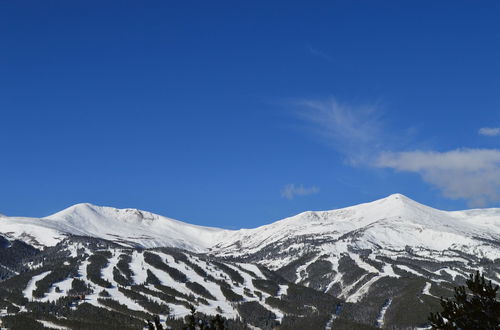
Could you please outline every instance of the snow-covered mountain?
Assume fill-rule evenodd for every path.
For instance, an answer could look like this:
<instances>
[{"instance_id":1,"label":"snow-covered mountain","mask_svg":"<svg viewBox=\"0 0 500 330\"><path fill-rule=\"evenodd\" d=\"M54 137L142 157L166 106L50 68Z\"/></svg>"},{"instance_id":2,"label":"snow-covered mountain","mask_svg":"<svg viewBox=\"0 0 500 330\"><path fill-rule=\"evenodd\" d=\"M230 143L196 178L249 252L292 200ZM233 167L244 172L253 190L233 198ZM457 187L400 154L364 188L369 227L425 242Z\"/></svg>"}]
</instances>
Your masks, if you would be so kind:
<instances>
[{"instance_id":1,"label":"snow-covered mountain","mask_svg":"<svg viewBox=\"0 0 500 330\"><path fill-rule=\"evenodd\" d=\"M129 246L156 247L175 247L198 252L208 252L221 256L241 257L253 255L271 247L292 250L306 251L311 247L306 238L325 242L325 252L340 254L346 252L348 248L361 250L366 249L402 250L410 248L414 251L435 251L458 250L490 259L500 258L497 244L500 239L500 209L482 209L448 212L434 209L418 203L400 194L395 194L383 199L333 211L310 211L253 229L229 230L193 225L148 212L134 209L118 209L87 204L77 204L55 214L42 218L1 217L0 232L12 238L20 239L36 246L53 246L69 235L87 236L105 239ZM266 266L277 268L287 265L289 257L265 260Z\"/></svg>"},{"instance_id":2,"label":"snow-covered mountain","mask_svg":"<svg viewBox=\"0 0 500 330\"><path fill-rule=\"evenodd\" d=\"M243 229L226 236L223 240L210 250L214 253L233 256L254 254L270 246L288 245L286 242L295 241L300 237L304 238L308 237L317 241L334 242L333 246L328 246L324 252L347 252L348 247L356 249L369 249L402 250L410 248L417 251L421 249L439 251L454 249L492 259L500 258L498 243L500 239L500 209L482 209L448 212L435 209L416 202L401 194L393 194L386 198L372 202L336 210L315 212L310 211L254 229ZM309 249L308 242L288 246L289 249ZM273 268L282 266L287 260L281 260L281 264L268 264Z\"/></svg>"},{"instance_id":3,"label":"snow-covered mountain","mask_svg":"<svg viewBox=\"0 0 500 330\"><path fill-rule=\"evenodd\" d=\"M389 249L400 249L408 246L416 248L421 247L436 250L443 250L451 248L463 248L486 257L498 256L496 249L492 249L484 240L498 240L500 236L500 209L481 209L449 212L434 209L418 203L400 194L396 194L373 202L330 211L310 211L263 226L253 229L229 230L193 225L148 212L135 209L119 209L94 205L86 203L77 204L52 215L42 218L9 217L0 215L1 223L0 232L14 238L22 239L40 246L53 246L69 235L87 236L106 239L124 244L147 247L176 247L198 252L211 251L215 253L232 255L253 253L270 244L275 244L294 237L311 235L331 239L337 239L347 234L356 232L355 247L362 249L383 246Z\"/></svg>"},{"instance_id":4,"label":"snow-covered mountain","mask_svg":"<svg viewBox=\"0 0 500 330\"><path fill-rule=\"evenodd\" d=\"M373 311L367 302L388 303L387 287L400 288L416 284L415 291L428 296L438 297L443 294L443 283L463 283L471 272L479 269L496 284L500 284L500 209L471 210L448 212L434 209L418 203L400 194L395 194L381 200L332 211L306 212L256 229L240 230L212 248L210 253L235 260L258 263L276 271L291 282L302 284L333 295L352 303L364 302L360 305L369 309L362 314L373 316L379 305ZM359 322L370 322L370 318L366 319L360 318ZM414 278L416 282L410 285L408 278ZM418 305L420 301L416 300L412 303ZM395 296L391 292L390 299Z\"/></svg>"},{"instance_id":5,"label":"snow-covered mountain","mask_svg":"<svg viewBox=\"0 0 500 330\"><path fill-rule=\"evenodd\" d=\"M39 247L53 246L69 235L86 236L105 239L131 246L154 247L174 247L186 249L192 251L203 251L232 234L232 231L221 229L193 225L148 212L135 209L120 209L98 206L82 202L52 215L43 218L1 217L0 232L12 238L20 239Z\"/></svg>"},{"instance_id":6,"label":"snow-covered mountain","mask_svg":"<svg viewBox=\"0 0 500 330\"><path fill-rule=\"evenodd\" d=\"M79 204L45 218L0 217L0 275L23 288L24 298L29 296L29 291L40 286L43 294L38 299L41 303L52 297L65 298L65 291L56 292L56 287L68 289L76 275L92 289L91 305L103 307L97 299L99 292L110 285L111 298L140 310L139 301L151 307L147 302L159 293L165 299L170 310L188 312L184 294L194 294L198 307L208 314L216 313L218 305L226 317L247 317L260 309L259 315L268 311L275 316L253 324L264 324L287 319L292 325L299 321L290 317L302 314L303 321L323 324L317 329L334 328L360 328L360 325L399 328L425 326L428 313L440 307L438 297L452 294L452 287L463 282L472 271L480 270L496 284L500 284L500 209L481 209L447 212L422 205L400 194L395 194L376 201L331 211L310 211L253 229L229 230L197 226L136 209L118 209L87 204ZM323 309L321 316L297 309L297 301L312 298L315 308ZM255 281L265 290L267 285L281 288L272 295L257 299ZM342 302L342 310L315 304L317 297ZM241 300L230 302L235 296L228 292L228 298L219 293L223 286L237 293ZM101 267L91 278L87 272L89 264L97 263ZM168 298L172 291L164 285L182 287L175 298ZM235 271L248 280L238 284L234 282ZM74 269L50 271L53 267L65 269L67 258ZM148 273L156 274L160 281L147 282ZM183 249L183 256L174 250L161 250L162 246ZM165 265L151 257L151 253L160 255ZM295 288L283 295L284 286ZM37 285L33 278L50 283ZM269 269L260 283L262 269ZM150 263L144 261L144 256L150 254ZM28 245L44 249L41 253ZM200 288L206 286L210 295ZM206 268L215 261L216 267ZM304 286L316 291L304 291ZM199 303L211 296L207 303Z\"/></svg>"},{"instance_id":7,"label":"snow-covered mountain","mask_svg":"<svg viewBox=\"0 0 500 330\"><path fill-rule=\"evenodd\" d=\"M386 260L382 272L360 259L367 259L374 261L378 258L395 258L428 259L436 261L455 261L463 263L464 258L486 258L490 260L500 259L500 209L480 209L448 212L435 209L416 202L400 194L395 194L376 201L331 211L310 211L253 229L229 230L192 225L148 212L134 209L118 209L87 204L78 204L45 218L29 218L1 217L0 232L8 237L22 240L35 246L53 246L66 237L74 235L106 239L123 245L149 248L160 247L174 247L196 252L206 252L212 255L258 263L275 270L286 269L291 275L291 266L296 272L288 277L291 281L308 283L308 267L318 262L329 263L334 275L344 259L352 260L365 271L383 276L390 276L394 272ZM324 280L325 290L333 287L333 283L341 284L339 276Z\"/></svg>"}]
</instances>

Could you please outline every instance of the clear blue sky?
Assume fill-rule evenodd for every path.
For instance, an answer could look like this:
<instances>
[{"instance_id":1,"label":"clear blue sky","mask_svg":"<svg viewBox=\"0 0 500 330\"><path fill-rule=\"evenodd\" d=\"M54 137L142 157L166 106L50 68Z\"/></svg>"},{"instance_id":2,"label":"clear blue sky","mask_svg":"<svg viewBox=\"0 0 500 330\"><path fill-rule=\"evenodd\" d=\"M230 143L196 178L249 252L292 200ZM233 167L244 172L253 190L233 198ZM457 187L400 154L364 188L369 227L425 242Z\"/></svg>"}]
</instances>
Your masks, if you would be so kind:
<instances>
[{"instance_id":1,"label":"clear blue sky","mask_svg":"<svg viewBox=\"0 0 500 330\"><path fill-rule=\"evenodd\" d=\"M496 1L277 1L4 1L0 1L0 212L9 215L44 216L79 202L147 210L193 223L231 228L258 226L305 210L331 209L369 201L398 192L432 206L445 209L458 209L470 206L500 206L500 66L500 4Z\"/></svg>"}]
</instances>

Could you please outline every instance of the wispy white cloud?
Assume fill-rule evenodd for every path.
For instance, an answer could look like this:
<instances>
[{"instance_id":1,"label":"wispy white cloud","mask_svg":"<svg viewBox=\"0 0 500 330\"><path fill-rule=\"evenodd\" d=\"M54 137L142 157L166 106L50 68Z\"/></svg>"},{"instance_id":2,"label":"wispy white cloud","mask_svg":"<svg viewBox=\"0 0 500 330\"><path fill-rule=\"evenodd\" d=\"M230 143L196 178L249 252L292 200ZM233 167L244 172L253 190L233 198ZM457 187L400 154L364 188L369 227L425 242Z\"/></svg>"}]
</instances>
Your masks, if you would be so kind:
<instances>
[{"instance_id":1,"label":"wispy white cloud","mask_svg":"<svg viewBox=\"0 0 500 330\"><path fill-rule=\"evenodd\" d=\"M500 134L500 127L482 127L484 128L480 128L478 132L480 135L489 136L499 136Z\"/></svg>"},{"instance_id":2,"label":"wispy white cloud","mask_svg":"<svg viewBox=\"0 0 500 330\"><path fill-rule=\"evenodd\" d=\"M340 103L335 98L331 98L327 100L298 100L293 103L299 107L298 116L302 119L310 124L313 132L320 136L337 150L343 154L351 164L359 164L370 154L379 147L384 135L379 111L376 111L376 107L371 105L360 105L356 106Z\"/></svg>"},{"instance_id":3,"label":"wispy white cloud","mask_svg":"<svg viewBox=\"0 0 500 330\"><path fill-rule=\"evenodd\" d=\"M321 58L330 62L334 60L329 54L311 46L312 45L307 45L307 49L309 52L309 53L313 55Z\"/></svg>"},{"instance_id":4,"label":"wispy white cloud","mask_svg":"<svg viewBox=\"0 0 500 330\"><path fill-rule=\"evenodd\" d=\"M470 206L481 207L493 202L500 202L500 150L492 149L459 149L445 152L425 151L393 152L386 152L379 155L374 166L390 168L401 171L418 173L426 182L439 188L445 197L456 199L464 199L468 201Z\"/></svg>"},{"instance_id":5,"label":"wispy white cloud","mask_svg":"<svg viewBox=\"0 0 500 330\"><path fill-rule=\"evenodd\" d=\"M441 152L429 150L399 151L407 148L401 146L408 145L408 141L397 141L408 139L400 134L396 133L385 124L379 109L376 105L368 105L354 106L350 104L340 103L333 98L326 100L303 100L293 103L300 107L299 117L309 124L313 132L319 135L346 158L348 164L352 165L382 168L388 168L398 171L416 173L427 183L439 189L445 197L453 199L464 199L472 206L483 206L500 201L500 149L459 149ZM478 133L487 136L500 136L500 128L481 128Z\"/></svg>"},{"instance_id":6,"label":"wispy white cloud","mask_svg":"<svg viewBox=\"0 0 500 330\"><path fill-rule=\"evenodd\" d=\"M317 186L305 187L302 185L289 184L285 185L281 191L281 196L284 198L291 200L295 198L297 196L303 196L308 195L315 194L319 192L319 188Z\"/></svg>"}]
</instances>

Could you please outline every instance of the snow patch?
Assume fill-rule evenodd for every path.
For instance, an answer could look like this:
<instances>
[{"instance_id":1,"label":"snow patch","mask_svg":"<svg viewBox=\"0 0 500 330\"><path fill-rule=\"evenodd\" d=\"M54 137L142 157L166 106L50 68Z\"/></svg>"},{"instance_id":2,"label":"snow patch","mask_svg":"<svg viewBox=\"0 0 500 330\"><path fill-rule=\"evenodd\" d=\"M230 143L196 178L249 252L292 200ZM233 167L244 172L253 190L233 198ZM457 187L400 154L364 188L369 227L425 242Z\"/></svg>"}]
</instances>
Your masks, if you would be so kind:
<instances>
[{"instance_id":1,"label":"snow patch","mask_svg":"<svg viewBox=\"0 0 500 330\"><path fill-rule=\"evenodd\" d=\"M37 320L37 322L41 323L44 327L52 329L63 330L70 330L72 329L62 326L58 325L52 322L43 320Z\"/></svg>"},{"instance_id":2,"label":"snow patch","mask_svg":"<svg viewBox=\"0 0 500 330\"><path fill-rule=\"evenodd\" d=\"M384 324L384 321L385 315L392 302L392 298L391 298L387 300L382 308L376 321L377 326L378 328L382 328Z\"/></svg>"},{"instance_id":3,"label":"snow patch","mask_svg":"<svg viewBox=\"0 0 500 330\"><path fill-rule=\"evenodd\" d=\"M51 271L47 271L32 277L30 281L28 283L26 287L23 291L23 295L29 300L33 300L33 291L37 288L36 286L36 282L44 278L51 273Z\"/></svg>"}]
</instances>

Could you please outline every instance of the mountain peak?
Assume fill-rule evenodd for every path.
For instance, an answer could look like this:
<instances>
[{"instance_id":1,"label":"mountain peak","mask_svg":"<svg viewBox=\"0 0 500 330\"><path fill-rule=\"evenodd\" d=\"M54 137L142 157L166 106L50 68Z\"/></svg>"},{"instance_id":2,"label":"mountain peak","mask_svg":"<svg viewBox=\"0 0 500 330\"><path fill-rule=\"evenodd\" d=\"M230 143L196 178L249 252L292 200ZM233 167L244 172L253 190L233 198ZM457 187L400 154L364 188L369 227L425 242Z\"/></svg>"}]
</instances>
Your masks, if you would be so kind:
<instances>
[{"instance_id":1,"label":"mountain peak","mask_svg":"<svg viewBox=\"0 0 500 330\"><path fill-rule=\"evenodd\" d=\"M390 195L386 198L391 199L411 199L406 196L400 193L395 193Z\"/></svg>"},{"instance_id":2,"label":"mountain peak","mask_svg":"<svg viewBox=\"0 0 500 330\"><path fill-rule=\"evenodd\" d=\"M414 200L400 193L395 193L386 197L375 201L376 202L388 201L406 203L410 203L421 204Z\"/></svg>"},{"instance_id":3,"label":"mountain peak","mask_svg":"<svg viewBox=\"0 0 500 330\"><path fill-rule=\"evenodd\" d=\"M415 208L427 208L431 209L431 208L420 203L402 194L398 193L395 193L383 198L367 204L383 205L388 208L395 208L397 209L410 207Z\"/></svg>"},{"instance_id":4,"label":"mountain peak","mask_svg":"<svg viewBox=\"0 0 500 330\"><path fill-rule=\"evenodd\" d=\"M226 235L231 231L215 228L199 226L186 223L149 212L131 208L120 209L112 207L98 206L88 203L81 203L69 207L59 212L44 218L45 224L67 233L75 235L96 237L130 243L146 247L169 246L177 247L195 251L201 251L211 246L222 237Z\"/></svg>"},{"instance_id":5,"label":"mountain peak","mask_svg":"<svg viewBox=\"0 0 500 330\"><path fill-rule=\"evenodd\" d=\"M73 219L82 219L86 220L91 219L113 219L124 222L133 223L140 223L144 221L151 221L156 220L162 217L153 213L132 208L121 209L112 207L103 206L99 206L89 203L80 203L71 206L61 211L51 215L45 218L52 219L66 219L64 220Z\"/></svg>"},{"instance_id":6,"label":"mountain peak","mask_svg":"<svg viewBox=\"0 0 500 330\"><path fill-rule=\"evenodd\" d=\"M95 210L101 207L94 205L90 203L79 203L68 207L45 218L65 218L70 217L76 214L78 214L83 215L91 213L99 213Z\"/></svg>"}]
</instances>

